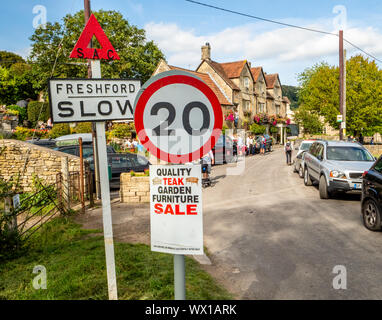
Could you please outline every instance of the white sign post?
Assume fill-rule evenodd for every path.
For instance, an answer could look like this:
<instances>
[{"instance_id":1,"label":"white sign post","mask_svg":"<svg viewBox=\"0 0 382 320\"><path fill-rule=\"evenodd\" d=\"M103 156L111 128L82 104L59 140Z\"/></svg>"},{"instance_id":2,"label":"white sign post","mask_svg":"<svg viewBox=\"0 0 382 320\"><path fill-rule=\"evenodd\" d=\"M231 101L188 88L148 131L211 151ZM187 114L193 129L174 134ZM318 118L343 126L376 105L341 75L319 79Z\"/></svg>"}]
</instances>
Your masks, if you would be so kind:
<instances>
[{"instance_id":1,"label":"white sign post","mask_svg":"<svg viewBox=\"0 0 382 320\"><path fill-rule=\"evenodd\" d=\"M145 148L157 158L172 164L182 164L198 160L212 149L216 143L221 133L223 118L221 107L217 97L209 86L193 74L177 70L160 73L148 80L141 89L134 104L134 122L138 137ZM150 216L151 232L151 250L174 254L174 291L176 300L185 300L186 296L185 283L185 265L184 254L203 254L203 233L201 192L201 165L163 165L161 166L150 166L150 199L151 212Z\"/></svg>"}]
</instances>

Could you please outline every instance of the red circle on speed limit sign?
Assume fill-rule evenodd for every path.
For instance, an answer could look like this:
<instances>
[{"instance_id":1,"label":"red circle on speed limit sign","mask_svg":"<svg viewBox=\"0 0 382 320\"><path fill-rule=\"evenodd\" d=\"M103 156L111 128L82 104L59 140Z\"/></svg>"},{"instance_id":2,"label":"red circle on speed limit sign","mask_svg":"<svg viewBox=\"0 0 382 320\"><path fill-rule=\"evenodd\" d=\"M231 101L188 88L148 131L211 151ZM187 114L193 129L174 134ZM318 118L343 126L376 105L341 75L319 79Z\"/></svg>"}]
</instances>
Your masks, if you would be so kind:
<instances>
[{"instance_id":1,"label":"red circle on speed limit sign","mask_svg":"<svg viewBox=\"0 0 382 320\"><path fill-rule=\"evenodd\" d=\"M221 107L217 97L210 87L198 78L185 72L179 71L172 71L162 73L151 79L143 86L142 91L135 104L134 119L136 132L142 144L148 151L161 160L172 163L184 163L199 159L213 148L221 133L223 118Z\"/></svg>"}]
</instances>

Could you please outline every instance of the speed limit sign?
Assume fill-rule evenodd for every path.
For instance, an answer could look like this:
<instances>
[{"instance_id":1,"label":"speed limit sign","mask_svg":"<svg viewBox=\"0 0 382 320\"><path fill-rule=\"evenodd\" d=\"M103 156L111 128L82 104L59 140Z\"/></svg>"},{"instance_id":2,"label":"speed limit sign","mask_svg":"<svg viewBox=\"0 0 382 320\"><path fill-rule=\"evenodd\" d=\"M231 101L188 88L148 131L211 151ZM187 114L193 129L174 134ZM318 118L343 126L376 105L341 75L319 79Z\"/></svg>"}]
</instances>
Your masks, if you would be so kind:
<instances>
[{"instance_id":1,"label":"speed limit sign","mask_svg":"<svg viewBox=\"0 0 382 320\"><path fill-rule=\"evenodd\" d=\"M137 97L135 104L134 117L135 127L138 137L145 148L156 157L164 161L172 163L184 163L199 159L211 150L214 146L221 133L223 119L221 107L217 97L209 86L193 74L181 71L169 71L158 74L145 83Z\"/></svg>"}]
</instances>

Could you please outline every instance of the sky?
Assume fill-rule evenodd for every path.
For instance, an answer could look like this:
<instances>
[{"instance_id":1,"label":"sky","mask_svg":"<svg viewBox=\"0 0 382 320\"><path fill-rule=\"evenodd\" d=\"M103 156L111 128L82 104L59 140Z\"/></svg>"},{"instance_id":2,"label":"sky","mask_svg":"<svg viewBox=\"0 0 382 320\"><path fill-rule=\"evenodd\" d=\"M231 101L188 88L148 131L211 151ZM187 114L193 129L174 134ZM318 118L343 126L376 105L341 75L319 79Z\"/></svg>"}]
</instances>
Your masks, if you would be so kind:
<instances>
[{"instance_id":1,"label":"sky","mask_svg":"<svg viewBox=\"0 0 382 320\"><path fill-rule=\"evenodd\" d=\"M155 42L163 52L169 64L194 70L200 62L201 46L207 42L211 44L211 58L218 62L227 62L241 60L249 60L253 66L262 66L266 73L279 73L282 85L298 85L298 75L306 68L323 61L338 66L338 37L330 35L300 30L204 7L182 0L91 0L91 10L115 10L121 12L129 23L145 29L147 39ZM340 1L318 0L274 0L270 1L260 0L198 0L201 2L264 18L338 34L338 29L343 29L345 38L382 61L382 0L356 0ZM26 58L30 51L31 43L29 39L37 25L41 22L40 15L46 11L47 22L61 21L62 17L69 13L74 13L83 8L83 0L16 0L4 2L0 14L0 50L12 51ZM361 53L346 43L347 57Z\"/></svg>"}]
</instances>

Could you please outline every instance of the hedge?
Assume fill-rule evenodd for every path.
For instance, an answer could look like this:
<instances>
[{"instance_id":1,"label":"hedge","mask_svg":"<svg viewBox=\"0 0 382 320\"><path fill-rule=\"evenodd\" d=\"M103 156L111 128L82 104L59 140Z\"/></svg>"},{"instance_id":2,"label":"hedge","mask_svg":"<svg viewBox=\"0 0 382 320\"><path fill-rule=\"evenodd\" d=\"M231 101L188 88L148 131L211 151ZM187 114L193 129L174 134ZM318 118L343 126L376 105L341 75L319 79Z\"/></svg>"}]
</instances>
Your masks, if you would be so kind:
<instances>
[{"instance_id":1,"label":"hedge","mask_svg":"<svg viewBox=\"0 0 382 320\"><path fill-rule=\"evenodd\" d=\"M49 103L45 102L33 101L28 104L27 110L28 118L33 128L34 127L35 127L37 123L37 121L41 121L46 122L50 117L50 112ZM41 113L42 114L40 114L40 110L42 107Z\"/></svg>"}]
</instances>

